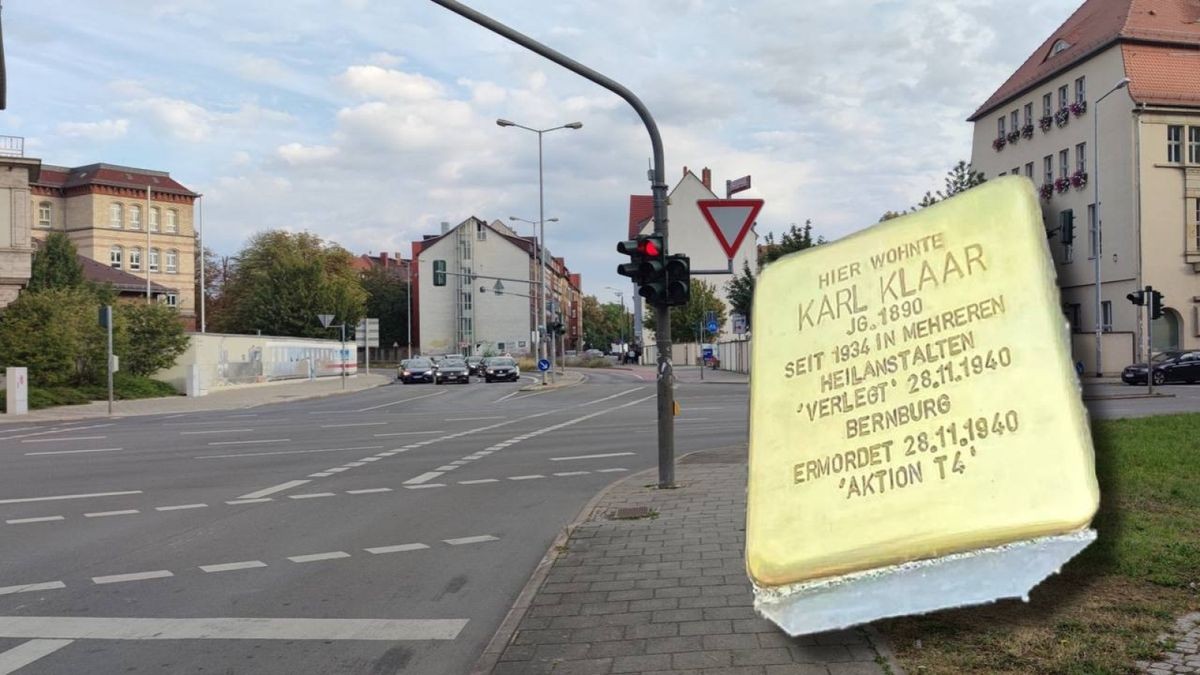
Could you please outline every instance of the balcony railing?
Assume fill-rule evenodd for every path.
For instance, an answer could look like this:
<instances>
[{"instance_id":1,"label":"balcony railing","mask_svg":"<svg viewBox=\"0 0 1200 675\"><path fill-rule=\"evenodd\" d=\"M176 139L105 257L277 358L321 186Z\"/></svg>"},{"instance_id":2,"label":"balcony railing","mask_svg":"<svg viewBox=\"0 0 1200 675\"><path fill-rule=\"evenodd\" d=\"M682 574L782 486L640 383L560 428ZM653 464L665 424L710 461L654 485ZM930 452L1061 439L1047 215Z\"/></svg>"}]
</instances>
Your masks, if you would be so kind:
<instances>
[{"instance_id":1,"label":"balcony railing","mask_svg":"<svg viewBox=\"0 0 1200 675\"><path fill-rule=\"evenodd\" d=\"M0 135L0 156L15 157L24 157L24 137Z\"/></svg>"}]
</instances>

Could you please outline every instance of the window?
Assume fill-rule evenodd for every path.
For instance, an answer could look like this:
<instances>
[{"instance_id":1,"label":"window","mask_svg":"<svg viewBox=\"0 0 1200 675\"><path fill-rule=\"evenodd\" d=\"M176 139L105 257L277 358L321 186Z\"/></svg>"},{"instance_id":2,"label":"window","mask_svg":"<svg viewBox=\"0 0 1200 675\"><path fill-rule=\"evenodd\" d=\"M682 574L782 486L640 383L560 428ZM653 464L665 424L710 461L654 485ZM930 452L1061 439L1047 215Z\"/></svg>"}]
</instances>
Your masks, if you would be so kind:
<instances>
[{"instance_id":1,"label":"window","mask_svg":"<svg viewBox=\"0 0 1200 675\"><path fill-rule=\"evenodd\" d=\"M141 269L142 259L142 250L136 247L129 250L128 261L128 269L131 271L138 271Z\"/></svg>"},{"instance_id":2,"label":"window","mask_svg":"<svg viewBox=\"0 0 1200 675\"><path fill-rule=\"evenodd\" d=\"M1086 172L1086 143L1078 143L1075 148L1076 158L1076 171L1081 173Z\"/></svg>"},{"instance_id":3,"label":"window","mask_svg":"<svg viewBox=\"0 0 1200 675\"><path fill-rule=\"evenodd\" d=\"M1074 86L1075 100L1076 103L1084 103L1086 98L1085 87L1085 77L1081 76L1075 80Z\"/></svg>"},{"instance_id":4,"label":"window","mask_svg":"<svg viewBox=\"0 0 1200 675\"><path fill-rule=\"evenodd\" d=\"M481 222L476 222L476 237L478 241L485 241L486 239L487 227Z\"/></svg>"},{"instance_id":5,"label":"window","mask_svg":"<svg viewBox=\"0 0 1200 675\"><path fill-rule=\"evenodd\" d=\"M463 310L472 310L472 295L470 291L464 291L461 293L462 299L461 304Z\"/></svg>"},{"instance_id":6,"label":"window","mask_svg":"<svg viewBox=\"0 0 1200 675\"><path fill-rule=\"evenodd\" d=\"M150 209L149 226L151 232L158 232L160 227L160 217L161 211L159 207L153 207Z\"/></svg>"},{"instance_id":7,"label":"window","mask_svg":"<svg viewBox=\"0 0 1200 675\"><path fill-rule=\"evenodd\" d=\"M1034 162L1030 162L1025 164L1025 176L1032 180L1034 173Z\"/></svg>"},{"instance_id":8,"label":"window","mask_svg":"<svg viewBox=\"0 0 1200 675\"><path fill-rule=\"evenodd\" d=\"M1011 175L1018 176L1020 175L1020 167L1014 167L1011 171Z\"/></svg>"},{"instance_id":9,"label":"window","mask_svg":"<svg viewBox=\"0 0 1200 675\"><path fill-rule=\"evenodd\" d=\"M149 271L154 272L159 272L160 262L160 250L156 248L150 248L148 260Z\"/></svg>"},{"instance_id":10,"label":"window","mask_svg":"<svg viewBox=\"0 0 1200 675\"><path fill-rule=\"evenodd\" d=\"M1064 313L1070 326L1071 331L1076 333L1080 332L1081 316L1081 305L1077 303L1068 303L1064 305Z\"/></svg>"},{"instance_id":11,"label":"window","mask_svg":"<svg viewBox=\"0 0 1200 675\"><path fill-rule=\"evenodd\" d=\"M1183 127L1180 125L1169 125L1167 128L1167 162L1181 162L1182 156L1181 150L1182 144L1182 133Z\"/></svg>"},{"instance_id":12,"label":"window","mask_svg":"<svg viewBox=\"0 0 1200 675\"><path fill-rule=\"evenodd\" d=\"M123 251L122 247L118 245L115 245L110 248L110 266L116 269L121 269L123 265Z\"/></svg>"},{"instance_id":13,"label":"window","mask_svg":"<svg viewBox=\"0 0 1200 675\"><path fill-rule=\"evenodd\" d=\"M1048 155L1044 157L1043 185L1049 185L1054 182L1053 169L1053 157Z\"/></svg>"},{"instance_id":14,"label":"window","mask_svg":"<svg viewBox=\"0 0 1200 675\"><path fill-rule=\"evenodd\" d=\"M446 260L433 260L433 282L434 286L446 286Z\"/></svg>"},{"instance_id":15,"label":"window","mask_svg":"<svg viewBox=\"0 0 1200 675\"><path fill-rule=\"evenodd\" d=\"M1194 212L1196 239L1195 243L1197 251L1200 251L1200 198L1193 200L1194 206Z\"/></svg>"},{"instance_id":16,"label":"window","mask_svg":"<svg viewBox=\"0 0 1200 675\"><path fill-rule=\"evenodd\" d=\"M1048 117L1052 115L1052 94L1048 93L1043 96L1043 116Z\"/></svg>"},{"instance_id":17,"label":"window","mask_svg":"<svg viewBox=\"0 0 1200 675\"><path fill-rule=\"evenodd\" d=\"M1065 264L1073 262L1074 219L1073 214L1073 210L1067 209L1059 212L1059 234L1062 245L1062 262Z\"/></svg>"},{"instance_id":18,"label":"window","mask_svg":"<svg viewBox=\"0 0 1200 675\"><path fill-rule=\"evenodd\" d=\"M110 218L110 227L115 228L121 228L123 225L123 206L119 203L112 203L109 208Z\"/></svg>"},{"instance_id":19,"label":"window","mask_svg":"<svg viewBox=\"0 0 1200 675\"><path fill-rule=\"evenodd\" d=\"M1089 204L1087 208L1088 224L1089 259L1093 259L1096 255L1098 230L1097 225L1095 204Z\"/></svg>"},{"instance_id":20,"label":"window","mask_svg":"<svg viewBox=\"0 0 1200 675\"><path fill-rule=\"evenodd\" d=\"M173 233L177 232L177 220L178 212L174 209L169 209L166 213L165 231L169 233Z\"/></svg>"},{"instance_id":21,"label":"window","mask_svg":"<svg viewBox=\"0 0 1200 675\"><path fill-rule=\"evenodd\" d=\"M1113 323L1112 302L1107 300L1101 303L1101 316L1102 332L1111 332Z\"/></svg>"},{"instance_id":22,"label":"window","mask_svg":"<svg viewBox=\"0 0 1200 675\"><path fill-rule=\"evenodd\" d=\"M1060 110L1068 106L1068 85L1062 85L1059 89L1059 98L1058 96Z\"/></svg>"},{"instance_id":23,"label":"window","mask_svg":"<svg viewBox=\"0 0 1200 675\"><path fill-rule=\"evenodd\" d=\"M1067 178L1069 167L1069 151L1066 149L1062 149L1059 154L1059 174L1060 178Z\"/></svg>"},{"instance_id":24,"label":"window","mask_svg":"<svg viewBox=\"0 0 1200 675\"><path fill-rule=\"evenodd\" d=\"M998 128L997 137L1003 139L1006 135L1005 118L1002 114L997 120Z\"/></svg>"},{"instance_id":25,"label":"window","mask_svg":"<svg viewBox=\"0 0 1200 675\"><path fill-rule=\"evenodd\" d=\"M1010 127L1011 131L1015 132L1019 132L1020 128L1019 110L1013 110L1010 115Z\"/></svg>"},{"instance_id":26,"label":"window","mask_svg":"<svg viewBox=\"0 0 1200 675\"><path fill-rule=\"evenodd\" d=\"M1033 103L1027 103L1024 107L1024 122L1025 126L1028 126L1034 124L1033 117Z\"/></svg>"},{"instance_id":27,"label":"window","mask_svg":"<svg viewBox=\"0 0 1200 675\"><path fill-rule=\"evenodd\" d=\"M164 300L164 303L169 307L176 308L178 305L178 299L177 294L173 293L168 293L161 296Z\"/></svg>"},{"instance_id":28,"label":"window","mask_svg":"<svg viewBox=\"0 0 1200 675\"><path fill-rule=\"evenodd\" d=\"M1188 162L1194 164L1200 164L1200 126L1190 126L1188 129Z\"/></svg>"},{"instance_id":29,"label":"window","mask_svg":"<svg viewBox=\"0 0 1200 675\"><path fill-rule=\"evenodd\" d=\"M1057 55L1058 54L1070 47L1070 44L1064 40L1060 39L1054 43L1052 47L1051 56Z\"/></svg>"},{"instance_id":30,"label":"window","mask_svg":"<svg viewBox=\"0 0 1200 675\"><path fill-rule=\"evenodd\" d=\"M178 270L178 250L170 250L166 253L165 266L166 272L170 274L175 274Z\"/></svg>"},{"instance_id":31,"label":"window","mask_svg":"<svg viewBox=\"0 0 1200 675\"><path fill-rule=\"evenodd\" d=\"M132 229L137 230L141 229L141 207L138 205L131 205L129 209L129 228Z\"/></svg>"},{"instance_id":32,"label":"window","mask_svg":"<svg viewBox=\"0 0 1200 675\"><path fill-rule=\"evenodd\" d=\"M52 208L50 202L41 202L38 207L38 227L45 228L50 228L52 221Z\"/></svg>"}]
</instances>

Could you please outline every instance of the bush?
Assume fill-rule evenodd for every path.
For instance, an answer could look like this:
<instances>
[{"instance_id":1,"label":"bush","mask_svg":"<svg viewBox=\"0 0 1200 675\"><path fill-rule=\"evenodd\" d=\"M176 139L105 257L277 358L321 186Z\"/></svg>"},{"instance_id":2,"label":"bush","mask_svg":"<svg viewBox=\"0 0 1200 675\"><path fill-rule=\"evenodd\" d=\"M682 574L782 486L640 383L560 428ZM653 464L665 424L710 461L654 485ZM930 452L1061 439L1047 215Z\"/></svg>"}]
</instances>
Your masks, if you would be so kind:
<instances>
[{"instance_id":1,"label":"bush","mask_svg":"<svg viewBox=\"0 0 1200 675\"><path fill-rule=\"evenodd\" d=\"M571 367L592 368L612 368L614 365L610 359L603 357L574 357L566 359L566 365Z\"/></svg>"},{"instance_id":2,"label":"bush","mask_svg":"<svg viewBox=\"0 0 1200 675\"><path fill-rule=\"evenodd\" d=\"M85 404L90 402L107 400L107 385L88 384L74 387L65 386L53 387L30 387L28 391L28 407L32 410L60 406ZM173 386L167 383L118 371L114 376L114 400L131 400L172 396L178 395ZM0 412L6 412L6 399L4 390L0 390Z\"/></svg>"},{"instance_id":3,"label":"bush","mask_svg":"<svg viewBox=\"0 0 1200 675\"><path fill-rule=\"evenodd\" d=\"M119 324L127 336L123 350L113 350L121 356L121 368L135 375L148 376L158 371L173 366L178 356L187 349L189 342L175 309L159 304L134 303L118 305L115 310L122 320Z\"/></svg>"},{"instance_id":4,"label":"bush","mask_svg":"<svg viewBox=\"0 0 1200 675\"><path fill-rule=\"evenodd\" d=\"M97 325L99 301L89 290L77 288L55 288L36 292L25 292L6 308L0 318L0 364L27 366L31 385L42 387L52 387L95 382L97 373L104 373L105 331Z\"/></svg>"}]
</instances>

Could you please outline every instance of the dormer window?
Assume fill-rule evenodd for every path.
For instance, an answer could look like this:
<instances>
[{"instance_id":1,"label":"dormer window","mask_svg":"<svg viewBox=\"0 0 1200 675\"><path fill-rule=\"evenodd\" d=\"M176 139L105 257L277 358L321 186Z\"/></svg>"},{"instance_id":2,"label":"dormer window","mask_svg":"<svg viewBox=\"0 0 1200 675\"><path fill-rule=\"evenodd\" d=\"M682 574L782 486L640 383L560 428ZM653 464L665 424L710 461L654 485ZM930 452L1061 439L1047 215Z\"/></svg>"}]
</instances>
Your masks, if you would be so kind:
<instances>
[{"instance_id":1,"label":"dormer window","mask_svg":"<svg viewBox=\"0 0 1200 675\"><path fill-rule=\"evenodd\" d=\"M1051 56L1054 56L1069 48L1071 45L1064 40L1060 39L1053 44L1051 52Z\"/></svg>"}]
</instances>

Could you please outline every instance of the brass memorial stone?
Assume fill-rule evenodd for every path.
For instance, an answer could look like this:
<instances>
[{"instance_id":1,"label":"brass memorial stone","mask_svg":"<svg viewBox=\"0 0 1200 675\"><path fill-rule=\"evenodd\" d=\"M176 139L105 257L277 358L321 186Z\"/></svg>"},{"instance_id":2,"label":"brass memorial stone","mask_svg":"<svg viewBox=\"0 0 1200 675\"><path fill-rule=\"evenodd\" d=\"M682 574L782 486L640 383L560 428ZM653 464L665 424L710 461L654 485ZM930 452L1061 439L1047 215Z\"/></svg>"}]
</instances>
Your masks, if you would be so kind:
<instances>
[{"instance_id":1,"label":"brass memorial stone","mask_svg":"<svg viewBox=\"0 0 1200 675\"><path fill-rule=\"evenodd\" d=\"M774 262L759 276L754 307L746 555L748 572L761 597L769 601L867 578L878 580L919 561L950 561L952 567L925 567L899 585L906 593L939 592L938 574L973 576L984 559L992 576L1036 560L1025 571L1034 584L1095 538L1087 528L1099 504L1093 450L1041 215L1032 184L1022 177L996 179L934 206ZM962 595L890 606L890 599L855 596L867 609L788 631L829 628L893 614L985 601L987 592L1023 595L1023 591L971 589L977 582L958 578L943 586L962 589ZM1050 548L1055 562L1036 557Z\"/></svg>"}]
</instances>

